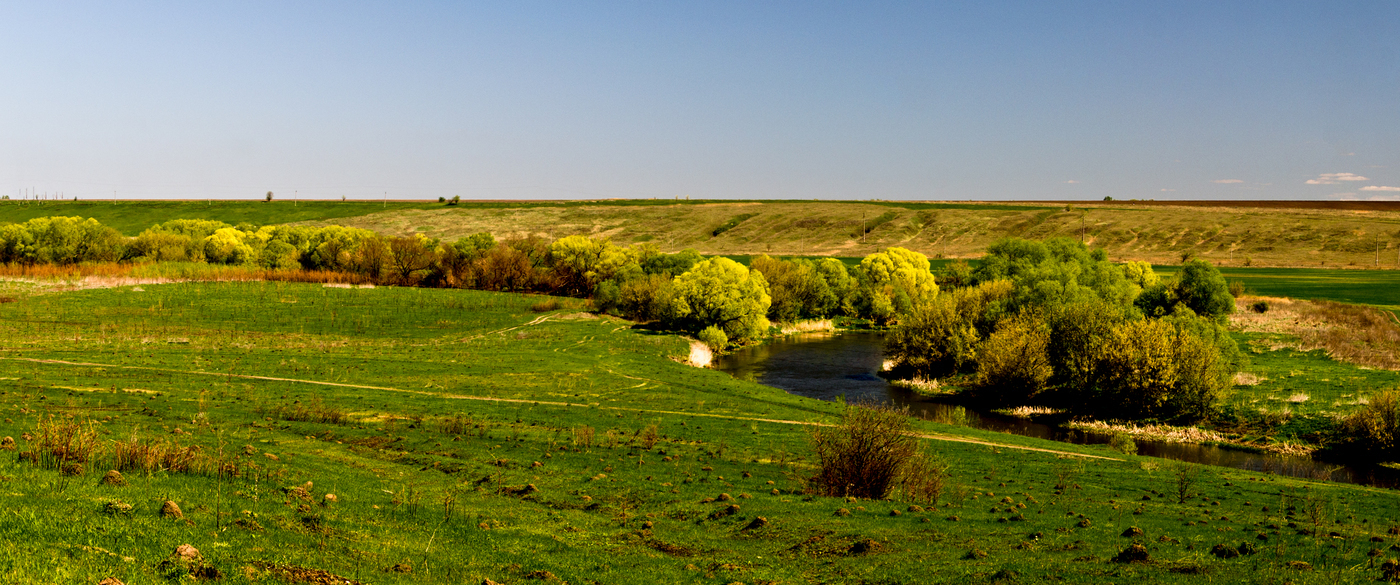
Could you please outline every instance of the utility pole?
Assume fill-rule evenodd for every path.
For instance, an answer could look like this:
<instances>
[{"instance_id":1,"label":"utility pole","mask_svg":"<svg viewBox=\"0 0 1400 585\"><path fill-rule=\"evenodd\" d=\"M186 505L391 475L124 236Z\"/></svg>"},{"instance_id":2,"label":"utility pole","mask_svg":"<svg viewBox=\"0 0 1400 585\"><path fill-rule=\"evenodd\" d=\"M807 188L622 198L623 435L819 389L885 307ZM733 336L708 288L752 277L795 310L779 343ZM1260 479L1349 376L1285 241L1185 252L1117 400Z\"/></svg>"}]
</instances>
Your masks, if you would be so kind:
<instances>
[{"instance_id":1,"label":"utility pole","mask_svg":"<svg viewBox=\"0 0 1400 585\"><path fill-rule=\"evenodd\" d=\"M866 241L866 215L863 211L862 218L862 234L861 239L863 245Z\"/></svg>"},{"instance_id":2,"label":"utility pole","mask_svg":"<svg viewBox=\"0 0 1400 585\"><path fill-rule=\"evenodd\" d=\"M383 208L387 208L387 191L384 192L384 197Z\"/></svg>"}]
</instances>

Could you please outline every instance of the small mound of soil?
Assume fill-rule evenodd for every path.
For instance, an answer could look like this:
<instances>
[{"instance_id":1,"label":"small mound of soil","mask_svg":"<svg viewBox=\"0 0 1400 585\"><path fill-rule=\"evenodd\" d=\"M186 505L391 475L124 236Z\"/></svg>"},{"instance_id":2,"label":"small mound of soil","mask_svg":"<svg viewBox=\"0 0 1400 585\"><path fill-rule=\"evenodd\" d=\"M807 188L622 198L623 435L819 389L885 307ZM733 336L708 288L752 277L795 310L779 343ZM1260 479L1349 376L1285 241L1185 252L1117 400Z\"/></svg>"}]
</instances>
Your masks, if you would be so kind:
<instances>
[{"instance_id":1,"label":"small mound of soil","mask_svg":"<svg viewBox=\"0 0 1400 585\"><path fill-rule=\"evenodd\" d=\"M1125 537L1138 537L1143 536L1144 532L1139 528L1134 526L1126 529L1120 536Z\"/></svg>"},{"instance_id":2,"label":"small mound of soil","mask_svg":"<svg viewBox=\"0 0 1400 585\"><path fill-rule=\"evenodd\" d=\"M708 517L709 520L716 520L737 514L740 510L740 506L736 504L734 505L730 505L724 508L711 513Z\"/></svg>"},{"instance_id":3,"label":"small mound of soil","mask_svg":"<svg viewBox=\"0 0 1400 585\"><path fill-rule=\"evenodd\" d=\"M184 515L177 503L167 500L162 505L160 512L160 516L163 517L179 519L184 519ZM192 551L194 547L189 547L189 545L181 545L182 550L188 546Z\"/></svg>"},{"instance_id":4,"label":"small mound of soil","mask_svg":"<svg viewBox=\"0 0 1400 585\"><path fill-rule=\"evenodd\" d=\"M1146 548L1139 544L1134 544L1121 551L1118 555L1114 557L1113 561L1117 563L1145 563L1150 560L1150 556Z\"/></svg>"},{"instance_id":5,"label":"small mound of soil","mask_svg":"<svg viewBox=\"0 0 1400 585\"><path fill-rule=\"evenodd\" d=\"M1210 554L1222 559L1230 559L1240 556L1240 552L1234 547L1224 544L1218 544L1211 548Z\"/></svg>"},{"instance_id":6,"label":"small mound of soil","mask_svg":"<svg viewBox=\"0 0 1400 585\"><path fill-rule=\"evenodd\" d=\"M849 554L857 555L877 552L882 547L880 543L870 538L859 540L852 544L848 550Z\"/></svg>"},{"instance_id":7,"label":"small mound of soil","mask_svg":"<svg viewBox=\"0 0 1400 585\"><path fill-rule=\"evenodd\" d=\"M760 516L751 521L743 530L754 530L769 526L769 521L764 517Z\"/></svg>"},{"instance_id":8,"label":"small mound of soil","mask_svg":"<svg viewBox=\"0 0 1400 585\"><path fill-rule=\"evenodd\" d=\"M686 557L695 555L695 551L689 548L682 546L664 542L659 540L650 540L646 542L648 547L668 555Z\"/></svg>"},{"instance_id":9,"label":"small mound of soil","mask_svg":"<svg viewBox=\"0 0 1400 585\"><path fill-rule=\"evenodd\" d=\"M115 470L111 470L105 474L101 480L101 485L118 486L124 486L128 484L120 472Z\"/></svg>"},{"instance_id":10,"label":"small mound of soil","mask_svg":"<svg viewBox=\"0 0 1400 585\"><path fill-rule=\"evenodd\" d=\"M279 565L254 560L253 566L291 583L306 583L314 585L364 585L364 584L323 570L313 569L291 565Z\"/></svg>"}]
</instances>

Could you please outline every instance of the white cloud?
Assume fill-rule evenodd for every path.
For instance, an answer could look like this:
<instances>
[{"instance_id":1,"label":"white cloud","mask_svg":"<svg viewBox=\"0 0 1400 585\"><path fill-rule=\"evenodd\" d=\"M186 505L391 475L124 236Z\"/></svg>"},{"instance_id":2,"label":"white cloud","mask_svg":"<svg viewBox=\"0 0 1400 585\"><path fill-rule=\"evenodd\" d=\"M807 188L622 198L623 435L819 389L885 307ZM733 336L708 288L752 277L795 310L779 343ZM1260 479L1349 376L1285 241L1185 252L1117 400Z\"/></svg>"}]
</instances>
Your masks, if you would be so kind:
<instances>
[{"instance_id":1,"label":"white cloud","mask_svg":"<svg viewBox=\"0 0 1400 585\"><path fill-rule=\"evenodd\" d=\"M1366 186L1359 189L1362 191L1373 191L1396 192L1400 192L1400 187L1388 186Z\"/></svg>"},{"instance_id":2,"label":"white cloud","mask_svg":"<svg viewBox=\"0 0 1400 585\"><path fill-rule=\"evenodd\" d=\"M1214 180L1211 182L1219 184L1234 184L1243 183L1243 181L1238 179L1221 179L1217 180Z\"/></svg>"},{"instance_id":3,"label":"white cloud","mask_svg":"<svg viewBox=\"0 0 1400 585\"><path fill-rule=\"evenodd\" d=\"M1335 199L1346 201L1353 201L1357 200L1356 193L1352 192L1345 192L1343 193L1334 193L1329 196Z\"/></svg>"},{"instance_id":4,"label":"white cloud","mask_svg":"<svg viewBox=\"0 0 1400 585\"><path fill-rule=\"evenodd\" d=\"M1400 195L1379 195L1373 196L1367 198L1368 201L1400 201Z\"/></svg>"},{"instance_id":5,"label":"white cloud","mask_svg":"<svg viewBox=\"0 0 1400 585\"><path fill-rule=\"evenodd\" d=\"M1323 173L1318 178L1306 180L1306 184L1325 185L1337 184L1344 181L1366 181L1370 179L1351 173Z\"/></svg>"},{"instance_id":6,"label":"white cloud","mask_svg":"<svg viewBox=\"0 0 1400 585\"><path fill-rule=\"evenodd\" d=\"M1159 190L1162 192L1172 192L1177 191L1174 189L1163 188Z\"/></svg>"},{"instance_id":7,"label":"white cloud","mask_svg":"<svg viewBox=\"0 0 1400 585\"><path fill-rule=\"evenodd\" d=\"M1076 180L1068 180L1067 179L1066 184L1077 184L1080 182Z\"/></svg>"}]
</instances>

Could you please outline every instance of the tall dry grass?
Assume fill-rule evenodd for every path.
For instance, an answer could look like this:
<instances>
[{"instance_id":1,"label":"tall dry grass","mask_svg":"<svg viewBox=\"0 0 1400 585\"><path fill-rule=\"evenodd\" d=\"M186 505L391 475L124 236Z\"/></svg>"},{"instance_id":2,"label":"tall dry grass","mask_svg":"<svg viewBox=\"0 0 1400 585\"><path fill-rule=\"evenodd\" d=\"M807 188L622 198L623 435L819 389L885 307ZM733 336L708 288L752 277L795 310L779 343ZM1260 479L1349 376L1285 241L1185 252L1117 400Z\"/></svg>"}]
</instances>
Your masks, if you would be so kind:
<instances>
[{"instance_id":1,"label":"tall dry grass","mask_svg":"<svg viewBox=\"0 0 1400 585\"><path fill-rule=\"evenodd\" d=\"M20 454L20 459L42 468L58 470L67 475L81 475L87 470L100 468L121 471L140 471L148 474L159 471L209 476L223 475L231 477L245 475L234 460L208 454L198 445L183 445L176 441L165 438L143 435L136 429L126 439L102 440L94 420L80 421L70 417L56 418L51 416L38 423L30 435L28 449Z\"/></svg>"},{"instance_id":2,"label":"tall dry grass","mask_svg":"<svg viewBox=\"0 0 1400 585\"><path fill-rule=\"evenodd\" d=\"M1390 312L1370 307L1327 301L1304 301L1280 298L1244 297L1237 299L1237 311L1231 318L1232 325L1249 332L1280 333L1297 337L1297 348L1304 351L1321 349L1334 359L1358 365L1391 370L1400 370L1400 325ZM1268 302L1270 310L1264 313L1251 312L1243 309L1262 299Z\"/></svg>"}]
</instances>

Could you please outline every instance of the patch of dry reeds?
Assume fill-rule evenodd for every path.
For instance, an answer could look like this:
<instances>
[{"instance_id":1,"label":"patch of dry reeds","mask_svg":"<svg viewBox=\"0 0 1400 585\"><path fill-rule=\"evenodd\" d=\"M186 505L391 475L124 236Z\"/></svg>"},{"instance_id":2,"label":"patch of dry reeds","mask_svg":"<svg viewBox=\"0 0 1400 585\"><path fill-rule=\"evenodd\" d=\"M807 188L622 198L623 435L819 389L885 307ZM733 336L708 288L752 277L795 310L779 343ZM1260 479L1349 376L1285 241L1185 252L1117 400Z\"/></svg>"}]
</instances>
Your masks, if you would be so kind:
<instances>
[{"instance_id":1,"label":"patch of dry reeds","mask_svg":"<svg viewBox=\"0 0 1400 585\"><path fill-rule=\"evenodd\" d=\"M297 401L290 405L262 405L259 409L260 415L287 421L342 425L350 423L348 414L344 411L325 404L317 398L307 403Z\"/></svg>"},{"instance_id":2,"label":"patch of dry reeds","mask_svg":"<svg viewBox=\"0 0 1400 585\"><path fill-rule=\"evenodd\" d=\"M1362 366L1400 371L1400 324L1392 314L1376 308L1328 301L1300 301L1282 298L1244 297L1237 300L1237 311L1231 318L1232 325L1248 332L1279 333L1297 337L1296 343L1282 344L1306 351L1321 349L1334 359ZM1247 305L1262 299L1267 300L1272 309L1265 313L1255 313L1244 310Z\"/></svg>"}]
</instances>

